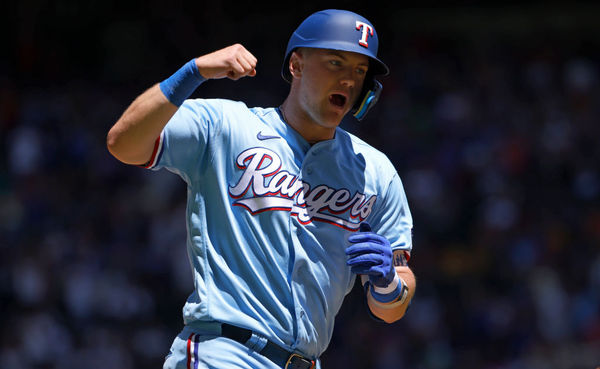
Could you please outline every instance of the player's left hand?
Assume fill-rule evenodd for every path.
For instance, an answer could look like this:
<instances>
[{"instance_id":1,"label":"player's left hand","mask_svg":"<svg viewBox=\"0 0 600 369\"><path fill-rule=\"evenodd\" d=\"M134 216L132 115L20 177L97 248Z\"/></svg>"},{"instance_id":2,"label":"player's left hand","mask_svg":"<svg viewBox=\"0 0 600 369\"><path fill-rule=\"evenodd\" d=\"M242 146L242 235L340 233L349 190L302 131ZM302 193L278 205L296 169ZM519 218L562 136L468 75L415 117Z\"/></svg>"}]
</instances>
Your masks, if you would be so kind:
<instances>
[{"instance_id":1,"label":"player's left hand","mask_svg":"<svg viewBox=\"0 0 600 369\"><path fill-rule=\"evenodd\" d=\"M374 286L381 287L387 287L394 279L396 272L392 262L393 258L393 253L389 241L384 237L372 232L369 224L365 222L360 224L359 232L350 236L347 240L352 244L346 249L346 253L349 257L346 264L350 266L352 273L368 275L370 281Z\"/></svg>"}]
</instances>

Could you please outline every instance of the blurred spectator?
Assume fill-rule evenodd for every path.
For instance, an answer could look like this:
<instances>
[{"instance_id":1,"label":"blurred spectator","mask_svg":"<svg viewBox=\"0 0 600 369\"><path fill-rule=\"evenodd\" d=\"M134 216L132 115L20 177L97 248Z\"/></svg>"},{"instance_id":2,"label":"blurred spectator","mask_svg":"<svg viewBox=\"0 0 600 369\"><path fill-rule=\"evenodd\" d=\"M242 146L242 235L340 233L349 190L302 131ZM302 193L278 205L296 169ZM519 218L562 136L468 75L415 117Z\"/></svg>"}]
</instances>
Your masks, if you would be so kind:
<instances>
[{"instance_id":1,"label":"blurred spectator","mask_svg":"<svg viewBox=\"0 0 600 369\"><path fill-rule=\"evenodd\" d=\"M571 369L600 367L600 111L598 5L553 7L540 4L523 7L388 10L372 7L365 11L380 29L382 58L391 66L392 75L383 80L384 94L371 115L360 125L348 119L343 126L390 155L403 179L415 223L412 266L418 279L417 295L405 319L390 326L369 320L360 288L353 289L338 317L333 339L323 359L323 368L382 368ZM249 81L207 83L196 96L243 99L252 104L277 105L287 86L279 77L280 64L293 16L281 9L239 9L237 16L218 3L208 12L200 5L179 4L164 11L164 4L49 2L28 1L8 6L16 17L4 25L9 58L0 60L0 169L0 368L107 368L160 367L172 340L182 327L180 308L193 287L185 252L185 185L174 175L125 167L107 154L104 142L107 130L132 98L195 55L240 41L259 57L259 76ZM255 96L256 85L271 84L273 93ZM298 20L319 7L308 3L298 10ZM254 26L269 23L273 28L267 36Z\"/></svg>"}]
</instances>

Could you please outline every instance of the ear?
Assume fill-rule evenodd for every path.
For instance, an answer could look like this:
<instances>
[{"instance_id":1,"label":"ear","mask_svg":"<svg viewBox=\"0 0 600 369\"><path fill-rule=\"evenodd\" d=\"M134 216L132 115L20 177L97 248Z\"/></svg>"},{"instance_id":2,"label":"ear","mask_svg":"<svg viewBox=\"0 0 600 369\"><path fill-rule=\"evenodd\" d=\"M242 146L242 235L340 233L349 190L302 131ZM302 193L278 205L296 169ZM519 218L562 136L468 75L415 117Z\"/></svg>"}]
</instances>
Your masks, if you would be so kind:
<instances>
[{"instance_id":1,"label":"ear","mask_svg":"<svg viewBox=\"0 0 600 369\"><path fill-rule=\"evenodd\" d=\"M293 51L290 57L289 64L289 71L293 78L299 78L302 76L303 62L303 55L301 51L299 50L295 50L297 51Z\"/></svg>"}]
</instances>

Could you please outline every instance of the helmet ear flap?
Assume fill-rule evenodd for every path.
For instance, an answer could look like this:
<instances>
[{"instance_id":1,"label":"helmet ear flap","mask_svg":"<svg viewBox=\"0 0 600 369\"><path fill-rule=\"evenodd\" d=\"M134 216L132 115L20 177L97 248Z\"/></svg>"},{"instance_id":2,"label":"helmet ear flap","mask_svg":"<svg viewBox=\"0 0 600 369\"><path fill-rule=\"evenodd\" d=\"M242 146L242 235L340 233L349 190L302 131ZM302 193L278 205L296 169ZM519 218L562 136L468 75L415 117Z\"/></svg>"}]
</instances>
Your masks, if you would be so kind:
<instances>
[{"instance_id":1,"label":"helmet ear flap","mask_svg":"<svg viewBox=\"0 0 600 369\"><path fill-rule=\"evenodd\" d=\"M382 90L382 84L373 77L366 79L360 96L353 107L350 111L357 120L361 121L365 117L367 113L375 104L378 100Z\"/></svg>"}]
</instances>

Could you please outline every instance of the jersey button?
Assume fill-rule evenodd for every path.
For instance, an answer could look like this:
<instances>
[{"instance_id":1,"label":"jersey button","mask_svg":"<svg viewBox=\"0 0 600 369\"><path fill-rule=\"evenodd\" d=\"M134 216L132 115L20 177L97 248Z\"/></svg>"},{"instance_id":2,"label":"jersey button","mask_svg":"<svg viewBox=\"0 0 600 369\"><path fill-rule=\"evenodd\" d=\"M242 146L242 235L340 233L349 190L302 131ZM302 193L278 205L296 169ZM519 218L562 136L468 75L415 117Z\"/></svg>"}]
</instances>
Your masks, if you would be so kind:
<instances>
[{"instance_id":1,"label":"jersey button","mask_svg":"<svg viewBox=\"0 0 600 369\"><path fill-rule=\"evenodd\" d=\"M307 168L306 172L308 173L306 174L312 174L312 168L308 167L310 168Z\"/></svg>"}]
</instances>

